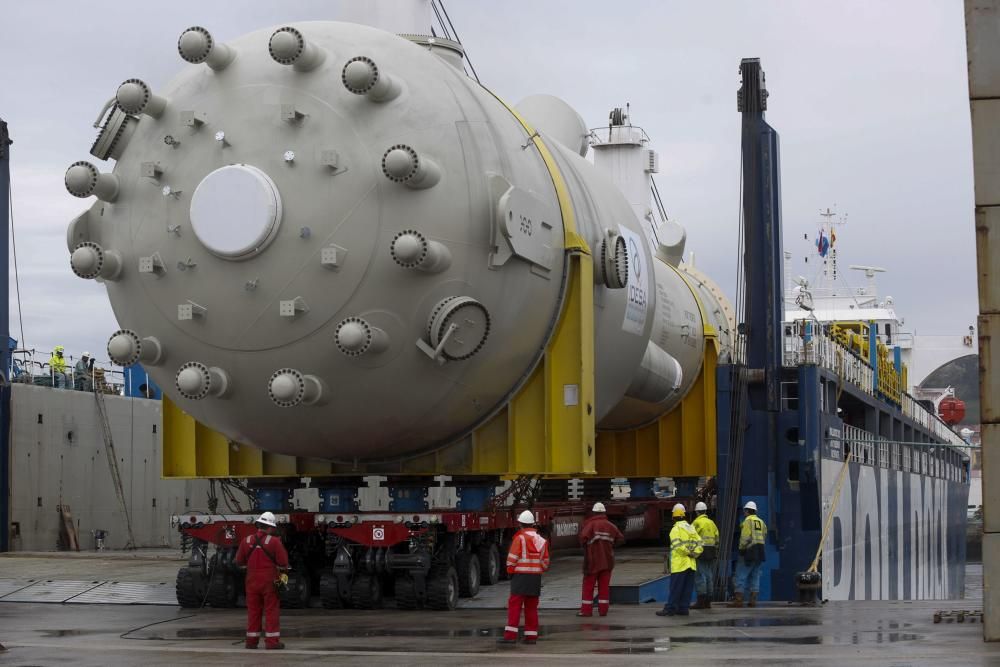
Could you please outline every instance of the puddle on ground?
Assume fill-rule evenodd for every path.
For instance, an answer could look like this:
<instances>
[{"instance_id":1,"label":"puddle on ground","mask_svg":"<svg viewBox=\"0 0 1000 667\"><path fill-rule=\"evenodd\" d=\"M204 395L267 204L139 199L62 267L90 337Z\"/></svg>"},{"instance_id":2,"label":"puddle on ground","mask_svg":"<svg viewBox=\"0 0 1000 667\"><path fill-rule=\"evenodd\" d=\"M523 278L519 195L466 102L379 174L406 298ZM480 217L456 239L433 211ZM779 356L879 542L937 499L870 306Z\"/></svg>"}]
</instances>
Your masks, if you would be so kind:
<instances>
[{"instance_id":1,"label":"puddle on ground","mask_svg":"<svg viewBox=\"0 0 1000 667\"><path fill-rule=\"evenodd\" d=\"M779 617L747 617L743 618L699 621L686 623L683 627L764 627L787 626L806 626L821 625L820 621L816 619L799 617L789 617L785 618Z\"/></svg>"},{"instance_id":2,"label":"puddle on ground","mask_svg":"<svg viewBox=\"0 0 1000 667\"><path fill-rule=\"evenodd\" d=\"M50 630L45 630L41 631L41 636L46 638L59 637L78 636L86 634L93 634L100 631L96 630L66 629L54 629Z\"/></svg>"}]
</instances>

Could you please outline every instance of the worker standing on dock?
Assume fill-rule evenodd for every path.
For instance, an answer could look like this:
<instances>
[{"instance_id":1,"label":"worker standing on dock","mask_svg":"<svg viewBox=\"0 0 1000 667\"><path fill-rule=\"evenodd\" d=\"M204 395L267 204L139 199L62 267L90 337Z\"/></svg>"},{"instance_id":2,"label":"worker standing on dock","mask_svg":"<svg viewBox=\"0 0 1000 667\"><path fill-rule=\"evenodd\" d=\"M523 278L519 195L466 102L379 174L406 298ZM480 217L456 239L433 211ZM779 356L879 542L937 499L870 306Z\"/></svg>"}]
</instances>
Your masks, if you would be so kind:
<instances>
[{"instance_id":1,"label":"worker standing on dock","mask_svg":"<svg viewBox=\"0 0 1000 667\"><path fill-rule=\"evenodd\" d=\"M280 539L275 533L277 527L274 513L264 511L255 523L258 530L241 541L236 557L236 564L247 568L245 586L248 617L246 636L246 649L257 649L261 633L262 611L265 616L264 629L265 649L283 649L284 645L280 640L280 606L277 589L278 581L287 582L288 555Z\"/></svg>"},{"instance_id":2,"label":"worker standing on dock","mask_svg":"<svg viewBox=\"0 0 1000 667\"><path fill-rule=\"evenodd\" d=\"M584 576L581 603L581 608L577 615L583 617L592 617L594 588L596 583L598 591L598 610L600 616L606 616L609 610L610 600L610 580L614 564L614 546L624 542L624 536L618 528L607 519L605 505L598 501L592 508L593 515L586 520L579 534L579 541L584 550L583 572Z\"/></svg>"},{"instance_id":3,"label":"worker standing on dock","mask_svg":"<svg viewBox=\"0 0 1000 667\"><path fill-rule=\"evenodd\" d=\"M762 566L765 559L765 541L767 529L766 525L762 519L756 515L757 507L755 501L748 501L744 507L745 518L742 524L739 545L739 557L736 570L735 593L734 600L727 606L735 608L743 607L744 593L748 599L747 607L755 607L759 590L759 583Z\"/></svg>"},{"instance_id":4,"label":"worker standing on dock","mask_svg":"<svg viewBox=\"0 0 1000 667\"><path fill-rule=\"evenodd\" d=\"M698 557L702 552L702 544L697 532L686 519L686 508L678 502L672 510L674 525L670 532L670 577L669 596L664 608L655 613L659 616L688 615L694 584Z\"/></svg>"},{"instance_id":5,"label":"worker standing on dock","mask_svg":"<svg viewBox=\"0 0 1000 667\"><path fill-rule=\"evenodd\" d=\"M702 541L703 550L697 561L696 587L697 603L690 608L695 609L710 609L713 592L713 580L716 564L719 536L718 528L714 521L707 515L707 505L703 502L698 502L695 507L696 517L692 524Z\"/></svg>"},{"instance_id":6,"label":"worker standing on dock","mask_svg":"<svg viewBox=\"0 0 1000 667\"><path fill-rule=\"evenodd\" d=\"M522 528L514 535L506 562L507 573L511 575L510 596L508 602L508 616L502 643L513 644L517 639L522 606L525 620L524 640L525 644L536 644L539 624L537 611L541 587L541 576L549 567L549 551L548 542L536 531L534 514L529 510L525 510L517 517Z\"/></svg>"}]
</instances>

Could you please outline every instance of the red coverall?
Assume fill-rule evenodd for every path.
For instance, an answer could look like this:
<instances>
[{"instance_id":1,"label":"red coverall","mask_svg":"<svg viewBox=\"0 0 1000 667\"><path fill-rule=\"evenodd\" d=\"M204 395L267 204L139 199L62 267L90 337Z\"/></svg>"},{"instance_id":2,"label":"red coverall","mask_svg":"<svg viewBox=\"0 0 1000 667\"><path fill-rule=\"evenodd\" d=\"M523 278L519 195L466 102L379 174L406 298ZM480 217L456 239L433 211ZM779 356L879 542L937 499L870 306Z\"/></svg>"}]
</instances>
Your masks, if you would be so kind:
<instances>
[{"instance_id":1,"label":"red coverall","mask_svg":"<svg viewBox=\"0 0 1000 667\"><path fill-rule=\"evenodd\" d=\"M620 530L608 520L605 514L599 513L587 519L578 537L581 545L584 549L583 575L584 573L580 615L588 617L592 616L594 588L596 582L598 589L598 608L600 616L606 616L609 610L610 600L609 584L614 564L614 546L623 542L624 537Z\"/></svg>"},{"instance_id":2,"label":"red coverall","mask_svg":"<svg viewBox=\"0 0 1000 667\"><path fill-rule=\"evenodd\" d=\"M541 584L541 575L549 568L549 550L547 541L537 533L534 527L525 527L518 531L513 538L506 562L507 573L511 575L511 591L508 603L508 618L504 634L504 640L516 640L522 605L524 610L525 629L524 634L526 642L533 643L538 639L538 607Z\"/></svg>"},{"instance_id":3,"label":"red coverall","mask_svg":"<svg viewBox=\"0 0 1000 667\"><path fill-rule=\"evenodd\" d=\"M261 624L262 612L266 615L264 631L265 646L276 646L280 643L279 600L274 583L278 576L278 567L288 568L288 555L279 537L258 529L255 534L250 535L241 542L236 557L237 565L246 565L247 569L245 585L247 610L248 614L246 638L246 647L256 649L261 635ZM273 557L274 562L264 553L265 549Z\"/></svg>"}]
</instances>

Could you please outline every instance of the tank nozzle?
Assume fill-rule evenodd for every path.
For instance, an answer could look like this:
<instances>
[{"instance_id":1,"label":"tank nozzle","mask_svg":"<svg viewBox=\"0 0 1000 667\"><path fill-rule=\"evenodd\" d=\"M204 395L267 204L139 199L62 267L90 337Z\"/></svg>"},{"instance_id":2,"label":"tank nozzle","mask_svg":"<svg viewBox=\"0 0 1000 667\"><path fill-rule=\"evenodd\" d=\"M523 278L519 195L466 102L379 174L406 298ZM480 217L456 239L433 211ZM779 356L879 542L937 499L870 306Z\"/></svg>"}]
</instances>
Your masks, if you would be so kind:
<instances>
[{"instance_id":1,"label":"tank nozzle","mask_svg":"<svg viewBox=\"0 0 1000 667\"><path fill-rule=\"evenodd\" d=\"M398 144L390 147L384 154L382 158L382 169L385 176L391 181L402 184L415 189L425 189L434 186L440 179L441 172L436 163L425 156L421 156L410 146L403 144Z\"/></svg>"},{"instance_id":2,"label":"tank nozzle","mask_svg":"<svg viewBox=\"0 0 1000 667\"><path fill-rule=\"evenodd\" d=\"M134 331L122 329L116 332L110 337L107 347L108 355L115 364L126 367L140 362L148 366L156 366L162 363L164 355L162 346L156 338L152 337L140 338Z\"/></svg>"},{"instance_id":3,"label":"tank nozzle","mask_svg":"<svg viewBox=\"0 0 1000 667\"><path fill-rule=\"evenodd\" d=\"M401 91L401 86L396 80L380 69L372 59L364 56L358 56L348 61L342 71L342 82L347 90L357 95L364 95L374 102L387 102L398 96Z\"/></svg>"},{"instance_id":4,"label":"tank nozzle","mask_svg":"<svg viewBox=\"0 0 1000 667\"><path fill-rule=\"evenodd\" d=\"M449 268L451 261L451 254L447 246L437 241L427 239L421 232L414 230L404 230L394 237L391 247L391 254L394 260L399 266L409 269L413 268L428 273L439 273Z\"/></svg>"},{"instance_id":5,"label":"tank nozzle","mask_svg":"<svg viewBox=\"0 0 1000 667\"><path fill-rule=\"evenodd\" d=\"M116 102L119 109L125 113L132 115L145 114L154 118L160 118L167 105L166 99L152 93L151 88L142 80L133 78L127 80L120 85L116 93Z\"/></svg>"},{"instance_id":6,"label":"tank nozzle","mask_svg":"<svg viewBox=\"0 0 1000 667\"><path fill-rule=\"evenodd\" d=\"M122 259L118 252L111 250L104 250L99 244L87 241L78 245L71 254L71 268L78 277L86 279L94 279L99 277L105 280L114 281L120 277L122 266Z\"/></svg>"},{"instance_id":7,"label":"tank nozzle","mask_svg":"<svg viewBox=\"0 0 1000 667\"><path fill-rule=\"evenodd\" d=\"M178 41L178 50L182 58L186 61L193 64L206 63L212 70L219 71L224 69L232 62L236 55L235 49L223 43L216 43L209 31L199 26L193 26L182 33Z\"/></svg>"},{"instance_id":8,"label":"tank nozzle","mask_svg":"<svg viewBox=\"0 0 1000 667\"><path fill-rule=\"evenodd\" d=\"M199 362L192 361L181 366L176 375L175 386L183 397L193 400L200 400L209 395L224 397L230 389L229 375L223 370L217 367L209 367Z\"/></svg>"},{"instance_id":9,"label":"tank nozzle","mask_svg":"<svg viewBox=\"0 0 1000 667\"><path fill-rule=\"evenodd\" d=\"M295 369L285 368L275 371L268 382L268 394L272 401L280 407L293 407L300 404L308 406L319 405L325 403L328 393L322 380L314 375L304 374Z\"/></svg>"},{"instance_id":10,"label":"tank nozzle","mask_svg":"<svg viewBox=\"0 0 1000 667\"><path fill-rule=\"evenodd\" d=\"M78 161L69 167L65 175L64 182L68 192L72 195L80 198L84 198L94 195L99 199L106 202L113 202L117 197L119 189L119 181L116 175L108 173L102 173L91 163L84 161Z\"/></svg>"},{"instance_id":11,"label":"tank nozzle","mask_svg":"<svg viewBox=\"0 0 1000 667\"><path fill-rule=\"evenodd\" d=\"M280 64L293 67L296 71L306 72L314 69L323 63L326 57L326 50L307 41L299 30L290 26L285 26L275 31L269 41L269 52L272 58Z\"/></svg>"},{"instance_id":12,"label":"tank nozzle","mask_svg":"<svg viewBox=\"0 0 1000 667\"><path fill-rule=\"evenodd\" d=\"M349 317L341 322L336 329L336 345L343 354L354 357L366 354L377 354L389 348L389 337L383 330L373 326L364 319L356 317Z\"/></svg>"}]
</instances>

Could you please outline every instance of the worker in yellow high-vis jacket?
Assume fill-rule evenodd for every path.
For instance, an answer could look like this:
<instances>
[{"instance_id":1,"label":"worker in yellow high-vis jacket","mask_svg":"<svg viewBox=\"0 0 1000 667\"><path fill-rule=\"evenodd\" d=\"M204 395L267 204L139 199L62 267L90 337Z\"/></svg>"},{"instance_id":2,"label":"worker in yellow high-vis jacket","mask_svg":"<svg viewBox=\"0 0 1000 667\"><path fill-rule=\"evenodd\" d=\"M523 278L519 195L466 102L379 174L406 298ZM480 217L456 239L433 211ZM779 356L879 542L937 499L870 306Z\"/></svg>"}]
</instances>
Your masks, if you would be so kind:
<instances>
[{"instance_id":1,"label":"worker in yellow high-vis jacket","mask_svg":"<svg viewBox=\"0 0 1000 667\"><path fill-rule=\"evenodd\" d=\"M765 557L765 546L767 527L763 520L756 514L758 505L753 501L748 501L744 507L744 520L741 526L741 532L739 544L739 552L740 556L737 562L734 600L727 606L732 607L742 607L745 593L748 600L747 606L752 607L756 606L761 572Z\"/></svg>"},{"instance_id":2,"label":"worker in yellow high-vis jacket","mask_svg":"<svg viewBox=\"0 0 1000 667\"><path fill-rule=\"evenodd\" d=\"M713 592L713 579L715 571L718 553L719 533L717 525L707 514L707 505L703 502L698 502L695 507L696 517L692 524L702 541L703 550L697 561L697 571L695 587L697 595L697 602L690 608L695 609L710 609Z\"/></svg>"},{"instance_id":3,"label":"worker in yellow high-vis jacket","mask_svg":"<svg viewBox=\"0 0 1000 667\"><path fill-rule=\"evenodd\" d=\"M702 552L701 540L697 532L686 519L686 508L679 503L674 506L672 513L674 525L670 532L670 577L669 596L664 608L655 613L659 616L688 615L690 603L694 587L694 580L697 567L697 558Z\"/></svg>"}]
</instances>

